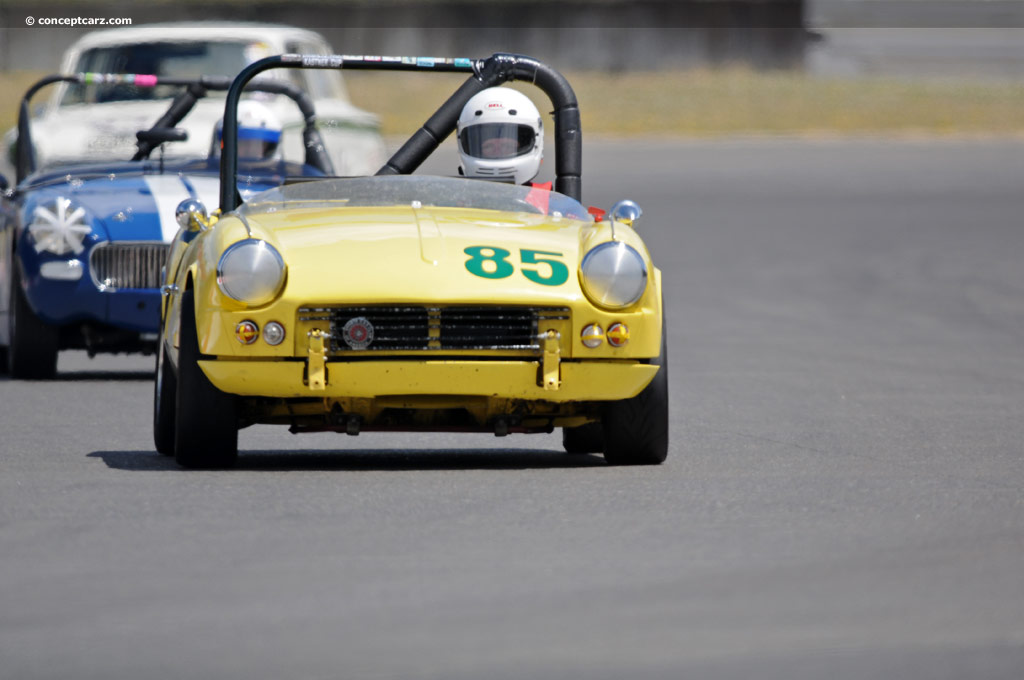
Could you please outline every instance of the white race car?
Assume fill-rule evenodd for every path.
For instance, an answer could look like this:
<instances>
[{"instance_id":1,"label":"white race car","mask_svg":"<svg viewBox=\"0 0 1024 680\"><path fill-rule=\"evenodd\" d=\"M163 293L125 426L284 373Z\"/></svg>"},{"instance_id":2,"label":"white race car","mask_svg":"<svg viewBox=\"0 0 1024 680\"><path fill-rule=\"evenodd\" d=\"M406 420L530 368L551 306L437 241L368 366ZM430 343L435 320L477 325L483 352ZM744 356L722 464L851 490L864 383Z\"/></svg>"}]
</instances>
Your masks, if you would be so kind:
<instances>
[{"instance_id":1,"label":"white race car","mask_svg":"<svg viewBox=\"0 0 1024 680\"><path fill-rule=\"evenodd\" d=\"M316 32L278 25L236 23L161 24L96 31L83 36L66 51L61 64L61 73L131 73L178 78L224 75L232 78L245 66L264 57L279 53L333 54L331 46ZM131 157L136 147L136 131L149 128L165 111L176 93L170 88L141 88L127 84L62 84L32 122L38 168L71 162L121 160ZM319 126L336 175L372 175L387 159L376 115L351 105L339 71L281 70L275 77L289 79L312 98ZM165 147L168 157L196 157L208 154L214 129L224 112L223 93L201 100L178 126L188 131L188 140ZM301 163L304 156L302 137L303 121L294 104L282 96L256 93L250 95L266 103L282 122L284 159ZM6 133L0 173L13 176L11 154L16 138L16 129Z\"/></svg>"}]
</instances>

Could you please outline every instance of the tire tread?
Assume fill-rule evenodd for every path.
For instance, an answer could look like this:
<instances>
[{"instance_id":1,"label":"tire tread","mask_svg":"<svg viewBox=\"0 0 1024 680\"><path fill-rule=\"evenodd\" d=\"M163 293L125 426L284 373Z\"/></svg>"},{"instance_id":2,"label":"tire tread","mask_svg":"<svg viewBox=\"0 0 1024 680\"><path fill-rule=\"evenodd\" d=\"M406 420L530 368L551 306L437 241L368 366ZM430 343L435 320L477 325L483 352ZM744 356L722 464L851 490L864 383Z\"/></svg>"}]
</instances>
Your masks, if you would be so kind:
<instances>
[{"instance_id":1,"label":"tire tread","mask_svg":"<svg viewBox=\"0 0 1024 680\"><path fill-rule=\"evenodd\" d=\"M17 265L15 265L11 285L11 303L8 313L10 326L9 343L6 354L8 372L12 378L28 380L46 380L55 378L59 346L59 329L39 319L29 304L22 290Z\"/></svg>"},{"instance_id":2,"label":"tire tread","mask_svg":"<svg viewBox=\"0 0 1024 680\"><path fill-rule=\"evenodd\" d=\"M183 295L181 304L180 341L176 397L174 439L174 453L177 464L185 468L225 468L233 466L237 458L238 427L237 422L237 401L235 396L221 391L212 384L198 364L200 354L194 308L194 291L188 288Z\"/></svg>"},{"instance_id":3,"label":"tire tread","mask_svg":"<svg viewBox=\"0 0 1024 680\"><path fill-rule=\"evenodd\" d=\"M668 386L668 366L666 340L663 333L661 355L650 363L660 367L650 384L634 397L609 404L605 407L602 419L605 441L604 457L610 465L656 465L666 461L669 441Z\"/></svg>"}]
</instances>

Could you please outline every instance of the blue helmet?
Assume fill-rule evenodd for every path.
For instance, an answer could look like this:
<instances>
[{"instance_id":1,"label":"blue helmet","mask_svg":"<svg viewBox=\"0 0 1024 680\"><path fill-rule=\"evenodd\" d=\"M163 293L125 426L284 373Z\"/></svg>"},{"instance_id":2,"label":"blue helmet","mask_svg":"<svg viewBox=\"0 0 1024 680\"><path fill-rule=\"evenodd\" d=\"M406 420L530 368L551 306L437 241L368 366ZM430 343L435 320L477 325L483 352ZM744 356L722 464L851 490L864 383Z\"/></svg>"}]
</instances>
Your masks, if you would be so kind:
<instances>
[{"instance_id":1,"label":"blue helmet","mask_svg":"<svg viewBox=\"0 0 1024 680\"><path fill-rule=\"evenodd\" d=\"M282 126L279 119L266 105L254 100L244 100L239 102L237 110L238 158L261 160L272 158L276 154L280 144L282 132ZM223 119L216 126L211 155L218 155L222 146L223 128Z\"/></svg>"}]
</instances>

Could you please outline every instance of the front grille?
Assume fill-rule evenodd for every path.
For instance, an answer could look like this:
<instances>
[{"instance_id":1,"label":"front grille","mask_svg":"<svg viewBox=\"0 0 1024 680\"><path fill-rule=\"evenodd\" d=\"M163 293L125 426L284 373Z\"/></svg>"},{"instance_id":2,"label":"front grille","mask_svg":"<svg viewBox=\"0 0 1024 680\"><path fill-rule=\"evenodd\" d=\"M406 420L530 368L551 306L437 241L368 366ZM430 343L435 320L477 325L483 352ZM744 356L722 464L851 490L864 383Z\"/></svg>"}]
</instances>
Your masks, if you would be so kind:
<instances>
[{"instance_id":1,"label":"front grille","mask_svg":"<svg viewBox=\"0 0 1024 680\"><path fill-rule=\"evenodd\" d=\"M569 309L562 308L476 306L426 307L418 306L367 306L363 307L304 307L299 310L300 322L328 322L330 337L329 352L361 350L372 351L473 350L539 350L538 328L541 321L569 319ZM372 340L363 346L353 334L353 326L372 329Z\"/></svg>"},{"instance_id":2,"label":"front grille","mask_svg":"<svg viewBox=\"0 0 1024 680\"><path fill-rule=\"evenodd\" d=\"M126 288L140 289L151 288L159 288L161 273L170 246L162 243L115 243L98 246L92 250L90 258L90 270L94 281L100 289L111 290Z\"/></svg>"},{"instance_id":3,"label":"front grille","mask_svg":"<svg viewBox=\"0 0 1024 680\"><path fill-rule=\"evenodd\" d=\"M458 307L440 310L440 335L443 349L483 349L487 348L508 349L536 349L540 347L537 339L538 329L538 310L530 309L475 307Z\"/></svg>"}]
</instances>

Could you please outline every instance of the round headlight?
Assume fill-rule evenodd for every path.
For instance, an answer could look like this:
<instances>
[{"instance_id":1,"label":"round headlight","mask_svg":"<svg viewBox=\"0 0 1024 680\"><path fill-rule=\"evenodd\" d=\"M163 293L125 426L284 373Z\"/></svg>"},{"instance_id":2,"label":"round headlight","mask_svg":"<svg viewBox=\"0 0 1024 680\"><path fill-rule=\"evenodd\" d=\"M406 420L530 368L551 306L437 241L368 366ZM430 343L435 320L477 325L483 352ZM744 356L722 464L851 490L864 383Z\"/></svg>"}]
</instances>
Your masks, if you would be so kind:
<instances>
[{"instance_id":1,"label":"round headlight","mask_svg":"<svg viewBox=\"0 0 1024 680\"><path fill-rule=\"evenodd\" d=\"M250 305L260 305L271 301L278 294L284 280L285 270L284 262L279 252L264 240L248 239L236 243L227 248L220 259L217 270L217 283L223 293L227 296Z\"/></svg>"},{"instance_id":2,"label":"round headlight","mask_svg":"<svg viewBox=\"0 0 1024 680\"><path fill-rule=\"evenodd\" d=\"M58 255L72 253L77 256L83 252L85 238L91 231L91 226L83 208L74 205L70 199L59 196L56 200L46 205L37 206L32 215L32 221L27 227L35 241L36 252L46 251Z\"/></svg>"},{"instance_id":3,"label":"round headlight","mask_svg":"<svg viewBox=\"0 0 1024 680\"><path fill-rule=\"evenodd\" d=\"M620 309L630 306L640 299L646 289L648 273L645 262L637 251L625 243L614 241L600 244L591 250L584 256L581 267L581 281L585 294L596 304L605 308Z\"/></svg>"}]
</instances>

